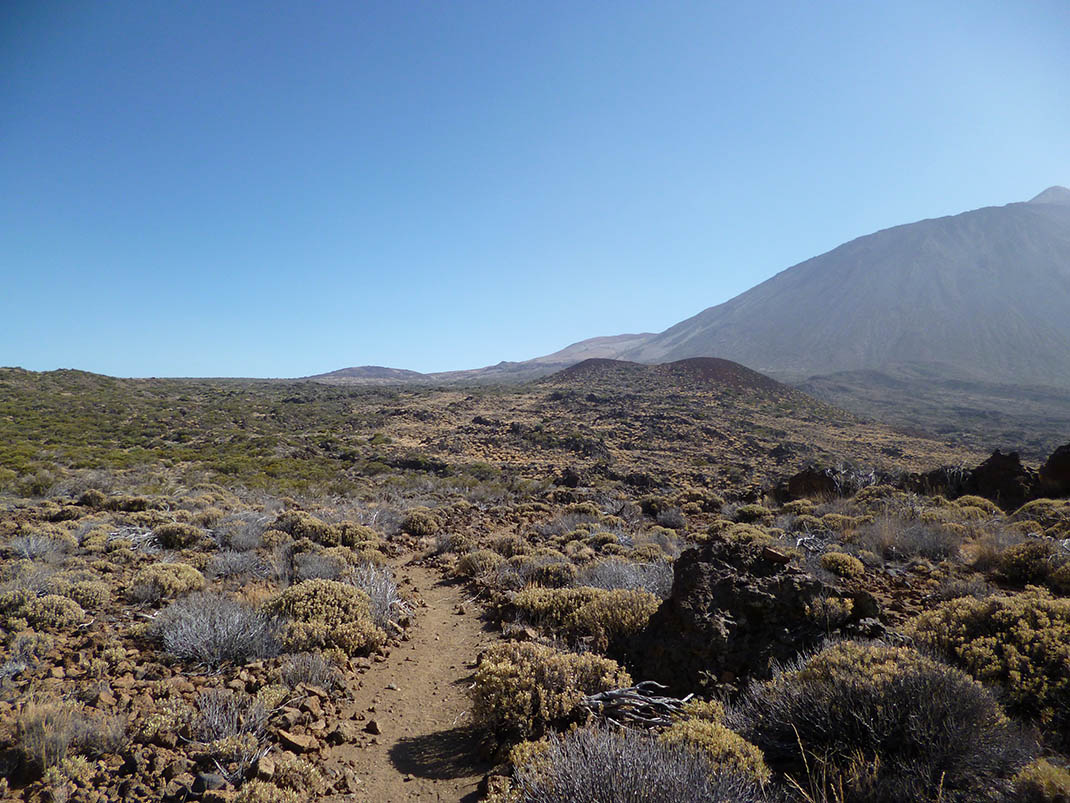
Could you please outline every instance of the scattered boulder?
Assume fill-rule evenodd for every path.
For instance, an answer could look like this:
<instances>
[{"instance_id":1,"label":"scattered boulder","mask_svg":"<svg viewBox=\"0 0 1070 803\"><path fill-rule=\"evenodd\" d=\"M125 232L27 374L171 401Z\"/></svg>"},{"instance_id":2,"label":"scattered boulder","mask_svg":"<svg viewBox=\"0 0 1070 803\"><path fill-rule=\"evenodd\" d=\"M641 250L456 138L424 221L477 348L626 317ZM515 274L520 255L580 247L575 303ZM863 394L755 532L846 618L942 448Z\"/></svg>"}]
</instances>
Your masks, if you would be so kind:
<instances>
[{"instance_id":1,"label":"scattered boulder","mask_svg":"<svg viewBox=\"0 0 1070 803\"><path fill-rule=\"evenodd\" d=\"M1037 476L1036 472L1023 466L1017 451L1006 454L997 449L989 458L974 469L972 473L972 493L989 499L1007 510L1014 510L1033 497L1033 490L1037 483Z\"/></svg>"},{"instance_id":2,"label":"scattered boulder","mask_svg":"<svg viewBox=\"0 0 1070 803\"><path fill-rule=\"evenodd\" d=\"M633 674L668 685L672 693L711 692L724 683L736 686L748 678L769 676L774 663L792 658L801 651L818 645L829 632L806 613L816 599L837 595L836 591L815 577L788 564L783 553L765 546L718 538L682 554L675 563L672 593L632 642ZM873 616L873 606L860 606L859 615Z\"/></svg>"},{"instance_id":3,"label":"scattered boulder","mask_svg":"<svg viewBox=\"0 0 1070 803\"><path fill-rule=\"evenodd\" d=\"M1041 496L1056 498L1070 496L1070 444L1066 444L1057 448L1049 457L1039 471L1038 491Z\"/></svg>"}]
</instances>

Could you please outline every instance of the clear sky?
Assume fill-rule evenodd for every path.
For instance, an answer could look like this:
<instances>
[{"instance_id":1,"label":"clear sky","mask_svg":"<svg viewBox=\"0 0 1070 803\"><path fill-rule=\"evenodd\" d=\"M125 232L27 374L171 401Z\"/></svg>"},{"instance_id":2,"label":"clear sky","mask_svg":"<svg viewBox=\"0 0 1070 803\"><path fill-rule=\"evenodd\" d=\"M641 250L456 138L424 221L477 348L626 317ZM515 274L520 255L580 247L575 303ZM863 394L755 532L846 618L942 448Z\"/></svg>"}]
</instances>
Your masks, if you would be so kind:
<instances>
[{"instance_id":1,"label":"clear sky","mask_svg":"<svg viewBox=\"0 0 1070 803\"><path fill-rule=\"evenodd\" d=\"M215 2L6 0L0 10L0 364L43 370L68 366L121 376L300 376L353 365L376 364L426 371L466 368L542 355L588 336L659 330L858 235L913 220L1026 199L1053 184L1070 184L1070 4L1064 0L837 2L495 2Z\"/></svg>"}]
</instances>

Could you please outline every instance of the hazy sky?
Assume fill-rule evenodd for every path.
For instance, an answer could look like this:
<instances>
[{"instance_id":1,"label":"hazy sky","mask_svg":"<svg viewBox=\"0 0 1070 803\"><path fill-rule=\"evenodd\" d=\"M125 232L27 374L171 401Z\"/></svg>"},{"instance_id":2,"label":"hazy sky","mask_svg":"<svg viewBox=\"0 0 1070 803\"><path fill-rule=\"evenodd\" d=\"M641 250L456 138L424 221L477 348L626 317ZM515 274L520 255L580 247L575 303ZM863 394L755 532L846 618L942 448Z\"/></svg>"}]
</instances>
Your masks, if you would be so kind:
<instances>
[{"instance_id":1,"label":"hazy sky","mask_svg":"<svg viewBox=\"0 0 1070 803\"><path fill-rule=\"evenodd\" d=\"M662 329L841 242L891 225L1029 198L1051 184L1070 184L1070 4L1064 0L837 2L362 2L61 2L7 0L0 10L0 363L40 370L73 367L116 375L297 376L365 363L438 371L543 355L587 336Z\"/></svg>"}]
</instances>

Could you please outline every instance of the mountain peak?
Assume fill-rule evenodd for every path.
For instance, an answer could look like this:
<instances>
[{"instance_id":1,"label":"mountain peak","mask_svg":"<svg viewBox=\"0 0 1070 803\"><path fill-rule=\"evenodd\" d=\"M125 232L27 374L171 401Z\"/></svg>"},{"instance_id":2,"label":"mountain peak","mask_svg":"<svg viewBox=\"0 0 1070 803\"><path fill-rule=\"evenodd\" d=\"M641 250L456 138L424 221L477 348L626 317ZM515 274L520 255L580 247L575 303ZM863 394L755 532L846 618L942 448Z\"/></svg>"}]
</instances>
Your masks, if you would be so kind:
<instances>
[{"instance_id":1,"label":"mountain peak","mask_svg":"<svg viewBox=\"0 0 1070 803\"><path fill-rule=\"evenodd\" d=\"M1070 189L1060 186L1053 186L1048 188L1030 200L1029 203L1038 203L1051 204L1070 205Z\"/></svg>"}]
</instances>

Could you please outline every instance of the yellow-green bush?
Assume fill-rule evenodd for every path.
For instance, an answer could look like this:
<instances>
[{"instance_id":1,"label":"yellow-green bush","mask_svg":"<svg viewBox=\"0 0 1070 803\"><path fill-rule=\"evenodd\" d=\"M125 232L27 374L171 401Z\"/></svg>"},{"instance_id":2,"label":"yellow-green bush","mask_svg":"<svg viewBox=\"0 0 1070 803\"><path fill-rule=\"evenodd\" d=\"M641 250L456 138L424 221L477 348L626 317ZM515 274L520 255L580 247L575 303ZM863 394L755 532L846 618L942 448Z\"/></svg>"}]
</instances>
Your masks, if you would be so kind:
<instances>
[{"instance_id":1,"label":"yellow-green bush","mask_svg":"<svg viewBox=\"0 0 1070 803\"><path fill-rule=\"evenodd\" d=\"M341 534L338 528L303 511L295 510L287 510L280 514L270 528L287 533L295 539L307 538L316 543L326 546L336 546L341 544Z\"/></svg>"},{"instance_id":2,"label":"yellow-green bush","mask_svg":"<svg viewBox=\"0 0 1070 803\"><path fill-rule=\"evenodd\" d=\"M375 650L385 642L386 636L371 620L370 597L363 591L344 583L322 579L311 579L299 583L283 591L268 607L270 611L289 619L282 641L289 651L296 652L317 649L337 649L349 655Z\"/></svg>"},{"instance_id":3,"label":"yellow-green bush","mask_svg":"<svg viewBox=\"0 0 1070 803\"><path fill-rule=\"evenodd\" d=\"M661 603L657 596L645 590L614 589L603 593L576 609L566 621L566 630L576 641L588 641L593 649L604 652L610 645L635 634L643 628Z\"/></svg>"},{"instance_id":4,"label":"yellow-green bush","mask_svg":"<svg viewBox=\"0 0 1070 803\"><path fill-rule=\"evenodd\" d=\"M961 508L977 508L989 515L1002 515L1002 510L992 501L983 497L972 495L964 495L954 500L954 504Z\"/></svg>"},{"instance_id":5,"label":"yellow-green bush","mask_svg":"<svg viewBox=\"0 0 1070 803\"><path fill-rule=\"evenodd\" d=\"M272 783L259 780L251 780L244 783L234 799L234 803L300 803L307 799L294 790L284 790Z\"/></svg>"},{"instance_id":6,"label":"yellow-green bush","mask_svg":"<svg viewBox=\"0 0 1070 803\"><path fill-rule=\"evenodd\" d=\"M857 578L865 574L865 566L858 558L841 552L829 552L821 555L821 564L823 568L841 577L848 578Z\"/></svg>"},{"instance_id":7,"label":"yellow-green bush","mask_svg":"<svg viewBox=\"0 0 1070 803\"><path fill-rule=\"evenodd\" d=\"M839 628L849 620L853 612L853 600L849 598L829 597L818 597L806 606L807 617L817 625L829 631Z\"/></svg>"},{"instance_id":8,"label":"yellow-green bush","mask_svg":"<svg viewBox=\"0 0 1070 803\"><path fill-rule=\"evenodd\" d=\"M527 621L550 632L561 633L566 629L570 620L580 608L606 594L605 590L588 587L552 589L534 587L519 592L512 598L512 606Z\"/></svg>"},{"instance_id":9,"label":"yellow-green bush","mask_svg":"<svg viewBox=\"0 0 1070 803\"><path fill-rule=\"evenodd\" d=\"M998 571L1007 582L1017 584L1044 583L1058 566L1058 550L1050 539L1043 536L1030 538L1007 548L998 556Z\"/></svg>"},{"instance_id":10,"label":"yellow-green bush","mask_svg":"<svg viewBox=\"0 0 1070 803\"><path fill-rule=\"evenodd\" d=\"M550 726L562 723L576 716L576 707L584 696L616 688L629 687L632 682L630 676L613 660L589 654L583 655L560 652L552 648L532 643L506 643L493 646L484 654L475 675L472 694L474 720L490 730L499 742L510 742L541 737Z\"/></svg>"},{"instance_id":11,"label":"yellow-green bush","mask_svg":"<svg viewBox=\"0 0 1070 803\"><path fill-rule=\"evenodd\" d=\"M457 575L468 578L478 578L503 565L507 561L500 554L488 549L477 549L461 556L458 560L454 570Z\"/></svg>"},{"instance_id":12,"label":"yellow-green bush","mask_svg":"<svg viewBox=\"0 0 1070 803\"><path fill-rule=\"evenodd\" d=\"M763 785L769 781L771 774L761 750L722 724L708 719L686 719L673 724L659 735L659 742L670 745L682 745L704 754L711 762L715 771L729 771L752 777Z\"/></svg>"},{"instance_id":13,"label":"yellow-green bush","mask_svg":"<svg viewBox=\"0 0 1070 803\"><path fill-rule=\"evenodd\" d=\"M63 595L79 604L83 609L93 611L98 610L106 604L111 594L108 585L104 582L89 580L81 580L72 583Z\"/></svg>"},{"instance_id":14,"label":"yellow-green bush","mask_svg":"<svg viewBox=\"0 0 1070 803\"><path fill-rule=\"evenodd\" d=\"M525 539L519 536L512 534L506 534L494 538L490 541L489 548L506 558L511 558L518 555L525 555L533 551L533 546Z\"/></svg>"},{"instance_id":15,"label":"yellow-green bush","mask_svg":"<svg viewBox=\"0 0 1070 803\"><path fill-rule=\"evenodd\" d=\"M203 589L206 581L200 571L187 563L156 563L139 569L134 575L129 596L138 601L154 602L161 599L170 598L186 593Z\"/></svg>"},{"instance_id":16,"label":"yellow-green bush","mask_svg":"<svg viewBox=\"0 0 1070 803\"><path fill-rule=\"evenodd\" d=\"M947 601L908 622L905 629L917 642L933 648L981 681L1002 685L1008 705L1016 712L1037 718L1042 725L1065 730L1070 724L1070 599L1057 599L1036 588L1010 596L993 596L982 599L963 597Z\"/></svg>"},{"instance_id":17,"label":"yellow-green bush","mask_svg":"<svg viewBox=\"0 0 1070 803\"><path fill-rule=\"evenodd\" d=\"M1015 803L1070 803L1070 773L1065 768L1054 765L1042 757L1032 762L1020 771L1014 780Z\"/></svg>"},{"instance_id":18,"label":"yellow-green bush","mask_svg":"<svg viewBox=\"0 0 1070 803\"><path fill-rule=\"evenodd\" d=\"M376 531L367 526L351 522L341 522L337 527L341 545L347 547L353 548L376 547L380 540Z\"/></svg>"},{"instance_id":19,"label":"yellow-green bush","mask_svg":"<svg viewBox=\"0 0 1070 803\"><path fill-rule=\"evenodd\" d=\"M437 535L441 528L441 524L438 518L432 511L425 507L415 507L408 510L401 526L403 531L418 537Z\"/></svg>"},{"instance_id":20,"label":"yellow-green bush","mask_svg":"<svg viewBox=\"0 0 1070 803\"><path fill-rule=\"evenodd\" d=\"M174 522L161 525L154 530L153 535L164 549L182 549L196 545L206 534L197 527L186 523Z\"/></svg>"},{"instance_id":21,"label":"yellow-green bush","mask_svg":"<svg viewBox=\"0 0 1070 803\"><path fill-rule=\"evenodd\" d=\"M734 515L735 521L743 523L770 523L773 519L773 512L764 506L757 504L745 504L737 508Z\"/></svg>"},{"instance_id":22,"label":"yellow-green bush","mask_svg":"<svg viewBox=\"0 0 1070 803\"><path fill-rule=\"evenodd\" d=\"M1037 523L1047 531L1051 530L1053 535L1068 531L1070 527L1070 500L1037 499L1027 503L1014 512L1010 517L1010 521L1028 521Z\"/></svg>"},{"instance_id":23,"label":"yellow-green bush","mask_svg":"<svg viewBox=\"0 0 1070 803\"><path fill-rule=\"evenodd\" d=\"M9 631L15 631L31 628L39 630L64 630L81 623L84 619L84 610L73 600L54 594L37 596L24 588L0 592L0 623Z\"/></svg>"},{"instance_id":24,"label":"yellow-green bush","mask_svg":"<svg viewBox=\"0 0 1070 803\"><path fill-rule=\"evenodd\" d=\"M275 772L271 780L279 788L303 793L307 795L320 795L326 790L326 783L321 773L313 764L289 752L281 752L275 755Z\"/></svg>"}]
</instances>

